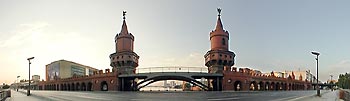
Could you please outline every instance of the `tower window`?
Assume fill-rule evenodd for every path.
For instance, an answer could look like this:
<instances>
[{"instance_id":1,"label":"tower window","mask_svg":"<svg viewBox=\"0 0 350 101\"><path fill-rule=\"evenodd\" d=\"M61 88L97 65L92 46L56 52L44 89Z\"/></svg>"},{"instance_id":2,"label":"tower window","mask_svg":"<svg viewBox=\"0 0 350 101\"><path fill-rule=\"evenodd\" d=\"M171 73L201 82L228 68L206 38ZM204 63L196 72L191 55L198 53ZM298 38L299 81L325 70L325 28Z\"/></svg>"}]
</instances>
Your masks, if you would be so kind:
<instances>
[{"instance_id":1,"label":"tower window","mask_svg":"<svg viewBox=\"0 0 350 101\"><path fill-rule=\"evenodd\" d=\"M226 45L225 40L226 39L222 38L222 45Z\"/></svg>"}]
</instances>

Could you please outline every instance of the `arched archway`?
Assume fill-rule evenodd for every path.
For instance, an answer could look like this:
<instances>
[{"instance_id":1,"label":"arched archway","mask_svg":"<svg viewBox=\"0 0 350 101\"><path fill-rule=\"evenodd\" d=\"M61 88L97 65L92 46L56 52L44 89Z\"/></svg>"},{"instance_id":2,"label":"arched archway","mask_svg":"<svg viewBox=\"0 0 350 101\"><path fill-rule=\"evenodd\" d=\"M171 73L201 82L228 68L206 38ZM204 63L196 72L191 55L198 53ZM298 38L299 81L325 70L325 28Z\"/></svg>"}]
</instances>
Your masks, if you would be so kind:
<instances>
[{"instance_id":1,"label":"arched archway","mask_svg":"<svg viewBox=\"0 0 350 101\"><path fill-rule=\"evenodd\" d=\"M78 83L80 82L76 83L76 88L75 86L76 91L80 91L80 83Z\"/></svg>"},{"instance_id":2,"label":"arched archway","mask_svg":"<svg viewBox=\"0 0 350 101\"><path fill-rule=\"evenodd\" d=\"M108 85L106 81L102 81L101 84L101 85L100 88L101 86L101 91L108 91Z\"/></svg>"},{"instance_id":3,"label":"arched archway","mask_svg":"<svg viewBox=\"0 0 350 101\"><path fill-rule=\"evenodd\" d=\"M75 91L75 84L73 82L71 85L71 91Z\"/></svg>"},{"instance_id":4,"label":"arched archway","mask_svg":"<svg viewBox=\"0 0 350 101\"><path fill-rule=\"evenodd\" d=\"M292 90L292 84L289 83L289 85L288 90Z\"/></svg>"},{"instance_id":5,"label":"arched archway","mask_svg":"<svg viewBox=\"0 0 350 101\"><path fill-rule=\"evenodd\" d=\"M275 90L276 89L275 86L275 82L271 82L270 86L270 90Z\"/></svg>"},{"instance_id":6,"label":"arched archway","mask_svg":"<svg viewBox=\"0 0 350 101\"><path fill-rule=\"evenodd\" d=\"M92 82L88 82L87 87L87 91L92 91L92 89L93 85L92 87Z\"/></svg>"},{"instance_id":7,"label":"arched archway","mask_svg":"<svg viewBox=\"0 0 350 101\"><path fill-rule=\"evenodd\" d=\"M167 80L179 80L188 82L201 88L204 90L208 90L210 88L206 85L205 85L202 83L192 78L187 77L179 75L168 75L164 76L157 76L145 79L134 86L139 87L135 89L137 90L141 90L140 89L147 86L148 85L158 81ZM141 86L141 84L146 83L147 81L147 84Z\"/></svg>"},{"instance_id":8,"label":"arched archway","mask_svg":"<svg viewBox=\"0 0 350 101\"><path fill-rule=\"evenodd\" d=\"M64 91L67 91L68 89L67 84L64 84Z\"/></svg>"},{"instance_id":9,"label":"arched archway","mask_svg":"<svg viewBox=\"0 0 350 101\"><path fill-rule=\"evenodd\" d=\"M278 82L276 82L275 90L280 90L281 88L280 83Z\"/></svg>"},{"instance_id":10,"label":"arched archway","mask_svg":"<svg viewBox=\"0 0 350 101\"><path fill-rule=\"evenodd\" d=\"M249 86L249 90L253 91L256 90L257 90L257 85L256 81L252 81Z\"/></svg>"},{"instance_id":11,"label":"arched archway","mask_svg":"<svg viewBox=\"0 0 350 101\"><path fill-rule=\"evenodd\" d=\"M67 90L70 91L71 91L71 87L70 84L66 84L67 86Z\"/></svg>"},{"instance_id":12,"label":"arched archway","mask_svg":"<svg viewBox=\"0 0 350 101\"><path fill-rule=\"evenodd\" d=\"M60 91L63 91L64 89L64 88L63 84L60 84Z\"/></svg>"},{"instance_id":13,"label":"arched archway","mask_svg":"<svg viewBox=\"0 0 350 101\"><path fill-rule=\"evenodd\" d=\"M55 84L55 90L59 90L59 84Z\"/></svg>"},{"instance_id":14,"label":"arched archway","mask_svg":"<svg viewBox=\"0 0 350 101\"><path fill-rule=\"evenodd\" d=\"M265 84L265 90L270 90L270 84L271 83L267 82Z\"/></svg>"},{"instance_id":15,"label":"arched archway","mask_svg":"<svg viewBox=\"0 0 350 101\"><path fill-rule=\"evenodd\" d=\"M235 91L239 91L242 90L242 85L241 81L238 80L234 82L234 89Z\"/></svg>"},{"instance_id":16,"label":"arched archway","mask_svg":"<svg viewBox=\"0 0 350 101\"><path fill-rule=\"evenodd\" d=\"M87 87L86 89L86 85L84 81L81 86L81 90L84 91L86 91Z\"/></svg>"},{"instance_id":17,"label":"arched archway","mask_svg":"<svg viewBox=\"0 0 350 101\"><path fill-rule=\"evenodd\" d=\"M258 90L262 91L265 90L265 86L263 82L264 81L260 81L258 84Z\"/></svg>"},{"instance_id":18,"label":"arched archway","mask_svg":"<svg viewBox=\"0 0 350 101\"><path fill-rule=\"evenodd\" d=\"M287 90L288 88L286 87L288 87L287 83L283 83L283 90Z\"/></svg>"}]
</instances>

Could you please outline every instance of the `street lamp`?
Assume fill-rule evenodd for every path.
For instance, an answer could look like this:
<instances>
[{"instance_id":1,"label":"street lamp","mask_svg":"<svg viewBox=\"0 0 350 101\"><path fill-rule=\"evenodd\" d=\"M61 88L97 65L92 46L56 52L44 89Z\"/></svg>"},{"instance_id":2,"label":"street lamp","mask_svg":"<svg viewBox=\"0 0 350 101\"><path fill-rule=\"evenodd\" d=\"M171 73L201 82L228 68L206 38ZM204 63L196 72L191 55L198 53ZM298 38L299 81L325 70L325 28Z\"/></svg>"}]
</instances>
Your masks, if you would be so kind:
<instances>
[{"instance_id":1,"label":"street lamp","mask_svg":"<svg viewBox=\"0 0 350 101\"><path fill-rule=\"evenodd\" d=\"M19 83L18 82L18 78L21 76L17 76L17 80L15 81L17 81L16 86L17 84L16 90L18 93L18 87Z\"/></svg>"},{"instance_id":2,"label":"street lamp","mask_svg":"<svg viewBox=\"0 0 350 101\"><path fill-rule=\"evenodd\" d=\"M332 79L333 75L330 75L330 79L331 77L329 84L331 85L330 88L331 86L331 91L333 91L333 86L334 82L333 84Z\"/></svg>"},{"instance_id":3,"label":"street lamp","mask_svg":"<svg viewBox=\"0 0 350 101\"><path fill-rule=\"evenodd\" d=\"M317 96L320 96L319 81L318 83L319 79L318 81L318 58L320 54L319 52L312 51L311 53L314 55L316 55L316 58L315 58L317 62L316 70L317 72L316 82Z\"/></svg>"},{"instance_id":4,"label":"street lamp","mask_svg":"<svg viewBox=\"0 0 350 101\"><path fill-rule=\"evenodd\" d=\"M27 59L29 63L29 85L27 91L27 96L30 96L30 85L31 87L30 82L31 84L30 75L30 64L31 64L30 60L34 59L34 57L29 57L31 58L27 58Z\"/></svg>"}]
</instances>

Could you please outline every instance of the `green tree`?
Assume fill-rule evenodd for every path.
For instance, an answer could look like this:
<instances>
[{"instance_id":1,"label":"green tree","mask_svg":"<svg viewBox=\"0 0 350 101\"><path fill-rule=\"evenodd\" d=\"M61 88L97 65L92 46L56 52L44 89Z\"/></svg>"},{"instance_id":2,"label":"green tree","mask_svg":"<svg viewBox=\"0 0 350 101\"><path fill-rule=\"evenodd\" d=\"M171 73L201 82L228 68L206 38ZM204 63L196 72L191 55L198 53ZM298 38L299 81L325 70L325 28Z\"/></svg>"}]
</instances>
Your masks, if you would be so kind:
<instances>
[{"instance_id":1,"label":"green tree","mask_svg":"<svg viewBox=\"0 0 350 101\"><path fill-rule=\"evenodd\" d=\"M338 83L336 83L338 87L345 89L349 89L350 87L350 74L346 73L344 74L340 74L338 79Z\"/></svg>"},{"instance_id":2,"label":"green tree","mask_svg":"<svg viewBox=\"0 0 350 101\"><path fill-rule=\"evenodd\" d=\"M6 84L6 85L3 86L2 89L6 89L10 88L10 86Z\"/></svg>"}]
</instances>

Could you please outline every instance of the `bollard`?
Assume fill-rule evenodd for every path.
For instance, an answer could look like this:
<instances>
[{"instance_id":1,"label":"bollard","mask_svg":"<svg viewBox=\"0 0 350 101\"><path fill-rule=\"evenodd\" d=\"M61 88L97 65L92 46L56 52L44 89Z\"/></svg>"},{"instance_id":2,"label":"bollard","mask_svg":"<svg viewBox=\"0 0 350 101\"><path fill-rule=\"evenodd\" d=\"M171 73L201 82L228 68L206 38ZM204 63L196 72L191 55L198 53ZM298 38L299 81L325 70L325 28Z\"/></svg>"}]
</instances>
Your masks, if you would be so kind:
<instances>
[{"instance_id":1,"label":"bollard","mask_svg":"<svg viewBox=\"0 0 350 101\"><path fill-rule=\"evenodd\" d=\"M345 91L341 90L339 92L339 99L344 99L344 92Z\"/></svg>"},{"instance_id":2,"label":"bollard","mask_svg":"<svg viewBox=\"0 0 350 101\"><path fill-rule=\"evenodd\" d=\"M4 101L7 97L11 97L11 91L10 90L6 90L4 91L0 91L0 101Z\"/></svg>"},{"instance_id":3,"label":"bollard","mask_svg":"<svg viewBox=\"0 0 350 101\"><path fill-rule=\"evenodd\" d=\"M350 101L350 95L349 90L340 90L339 93L339 98L344 100L345 101Z\"/></svg>"}]
</instances>

